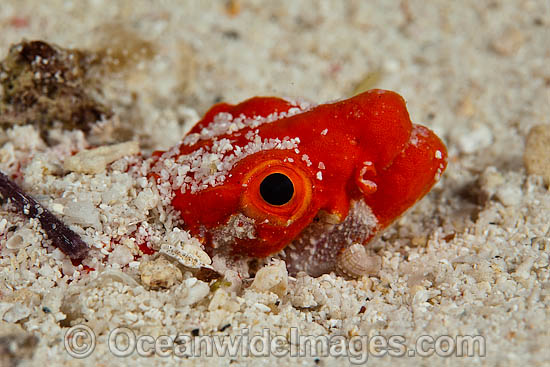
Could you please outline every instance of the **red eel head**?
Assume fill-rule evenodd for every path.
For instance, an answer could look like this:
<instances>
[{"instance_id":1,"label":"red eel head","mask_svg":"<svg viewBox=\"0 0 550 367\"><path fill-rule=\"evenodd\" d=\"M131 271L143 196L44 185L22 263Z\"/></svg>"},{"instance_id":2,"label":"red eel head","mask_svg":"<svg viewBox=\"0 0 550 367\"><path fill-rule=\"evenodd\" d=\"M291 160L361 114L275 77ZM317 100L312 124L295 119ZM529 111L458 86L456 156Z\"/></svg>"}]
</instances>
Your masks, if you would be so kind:
<instances>
[{"instance_id":1,"label":"red eel head","mask_svg":"<svg viewBox=\"0 0 550 367\"><path fill-rule=\"evenodd\" d=\"M320 261L334 258L334 254L353 242L365 243L379 230L385 227L430 190L446 167L446 149L442 142L428 128L411 124L404 100L396 93L380 90L371 90L349 99L308 108L302 108L283 99L256 97L237 105L221 104L214 106L192 130L179 146L167 152L160 152L152 171L163 192L173 193L172 206L179 212L189 231L203 239L206 245L229 252L261 257L276 253L288 246L288 262L296 264L305 256L317 252Z\"/></svg>"}]
</instances>

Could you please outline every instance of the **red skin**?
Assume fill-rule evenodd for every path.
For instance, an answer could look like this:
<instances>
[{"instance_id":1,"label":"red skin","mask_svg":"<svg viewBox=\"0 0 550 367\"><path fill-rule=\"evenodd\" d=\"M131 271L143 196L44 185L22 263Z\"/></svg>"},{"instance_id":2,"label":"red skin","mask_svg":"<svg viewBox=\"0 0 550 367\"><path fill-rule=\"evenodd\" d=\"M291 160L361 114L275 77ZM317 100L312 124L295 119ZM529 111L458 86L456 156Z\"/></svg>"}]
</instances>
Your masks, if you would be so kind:
<instances>
[{"instance_id":1,"label":"red skin","mask_svg":"<svg viewBox=\"0 0 550 367\"><path fill-rule=\"evenodd\" d=\"M178 210L191 233L204 239L206 244L210 244L212 231L228 222L231 215L241 213L255 219L256 239L236 240L231 252L261 257L276 253L296 238L321 210L334 214L342 221L346 218L352 201L362 199L370 206L379 223L378 230L385 228L431 189L446 166L447 150L439 138L428 129L412 124L402 97L391 91L372 90L346 100L317 106L308 111L261 125L258 129L262 138L300 137L299 155L292 150L270 150L251 155L238 162L222 185L208 188L193 194L189 192L177 194L171 204ZM219 112L229 112L235 117L243 114L248 117L266 116L273 112L284 112L293 106L285 100L271 97L255 97L236 105L218 104L212 107L190 133L200 132ZM289 173L295 182L295 196L288 205L278 208L266 204L257 193L257 188L265 174L281 170ZM249 129L243 129L234 134L217 137L231 139L234 145L244 146L247 141L244 136ZM362 177L376 183L374 187L364 187L358 178L366 160L373 163ZM188 154L203 146L213 144L206 140L180 149L181 154ZM322 171L322 180L316 179L318 162L323 162L326 168ZM301 158L306 153L313 163L309 168ZM414 128L418 141L413 145L410 140ZM294 162L281 162L286 157L293 158ZM263 166L257 174L251 172ZM327 128L326 136L320 133ZM305 192L298 191L303 185Z\"/></svg>"}]
</instances>

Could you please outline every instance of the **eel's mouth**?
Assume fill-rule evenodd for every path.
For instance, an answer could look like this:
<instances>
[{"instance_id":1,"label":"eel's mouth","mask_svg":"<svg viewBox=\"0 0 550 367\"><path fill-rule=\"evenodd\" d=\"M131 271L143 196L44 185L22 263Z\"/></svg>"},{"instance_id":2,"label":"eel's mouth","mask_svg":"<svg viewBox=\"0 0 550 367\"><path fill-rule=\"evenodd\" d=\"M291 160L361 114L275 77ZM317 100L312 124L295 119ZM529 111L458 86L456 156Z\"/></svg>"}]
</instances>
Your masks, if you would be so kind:
<instances>
[{"instance_id":1,"label":"eel's mouth","mask_svg":"<svg viewBox=\"0 0 550 367\"><path fill-rule=\"evenodd\" d=\"M355 243L364 243L374 236L379 227L378 220L370 208L362 199L352 201L349 213L343 221L339 221L337 215L322 211L318 213L315 220L304 229L298 237L294 240L280 253L280 257L286 262L289 273L294 276L301 270L314 277L334 270L339 255L343 249Z\"/></svg>"}]
</instances>

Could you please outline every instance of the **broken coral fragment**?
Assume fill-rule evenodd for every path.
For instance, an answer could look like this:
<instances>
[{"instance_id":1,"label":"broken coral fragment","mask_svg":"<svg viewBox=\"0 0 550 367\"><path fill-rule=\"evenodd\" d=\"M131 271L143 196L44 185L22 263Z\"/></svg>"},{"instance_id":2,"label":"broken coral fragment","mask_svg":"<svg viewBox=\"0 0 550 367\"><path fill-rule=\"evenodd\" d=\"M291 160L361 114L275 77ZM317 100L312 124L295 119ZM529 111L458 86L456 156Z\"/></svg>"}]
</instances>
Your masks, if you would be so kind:
<instances>
[{"instance_id":1,"label":"broken coral fragment","mask_svg":"<svg viewBox=\"0 0 550 367\"><path fill-rule=\"evenodd\" d=\"M80 173L95 174L105 171L107 165L125 156L135 155L139 153L139 143L134 141L133 141L107 146L103 146L96 148L82 151L74 155L67 158L64 163L64 169L68 171L72 171Z\"/></svg>"},{"instance_id":2,"label":"broken coral fragment","mask_svg":"<svg viewBox=\"0 0 550 367\"><path fill-rule=\"evenodd\" d=\"M524 163L528 174L537 175L542 176L547 186L550 185L550 124L539 125L533 126L529 132L526 139L524 155Z\"/></svg>"},{"instance_id":3,"label":"broken coral fragment","mask_svg":"<svg viewBox=\"0 0 550 367\"><path fill-rule=\"evenodd\" d=\"M208 267L212 262L210 258L206 252L205 252L198 246L190 244L177 245L167 244L162 244L159 252L177 260L180 264L186 267L194 269L198 269L202 267Z\"/></svg>"}]
</instances>

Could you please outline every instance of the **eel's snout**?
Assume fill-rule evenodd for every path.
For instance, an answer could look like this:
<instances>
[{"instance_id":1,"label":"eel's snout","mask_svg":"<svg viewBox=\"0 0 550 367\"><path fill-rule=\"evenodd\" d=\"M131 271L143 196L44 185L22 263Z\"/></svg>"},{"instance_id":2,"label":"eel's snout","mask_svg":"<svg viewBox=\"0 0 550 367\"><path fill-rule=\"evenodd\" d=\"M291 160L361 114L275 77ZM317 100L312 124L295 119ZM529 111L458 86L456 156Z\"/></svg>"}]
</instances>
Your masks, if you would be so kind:
<instances>
[{"instance_id":1,"label":"eel's snout","mask_svg":"<svg viewBox=\"0 0 550 367\"><path fill-rule=\"evenodd\" d=\"M413 125L410 138L403 150L387 167L377 172L377 190L374 194L365 196L365 201L372 209L378 218L382 228L388 225L408 208L430 191L432 187L440 178L447 165L447 151L445 146L438 136L429 129L420 125Z\"/></svg>"}]
</instances>

